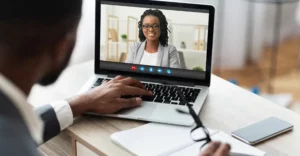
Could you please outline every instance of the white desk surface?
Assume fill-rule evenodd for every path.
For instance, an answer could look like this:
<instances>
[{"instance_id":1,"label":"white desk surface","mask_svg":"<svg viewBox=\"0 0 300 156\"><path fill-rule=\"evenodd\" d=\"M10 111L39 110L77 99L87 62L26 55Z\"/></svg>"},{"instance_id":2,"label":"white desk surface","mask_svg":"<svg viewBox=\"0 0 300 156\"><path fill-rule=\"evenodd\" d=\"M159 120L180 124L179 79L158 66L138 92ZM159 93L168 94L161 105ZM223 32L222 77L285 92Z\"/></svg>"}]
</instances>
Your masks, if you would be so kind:
<instances>
[{"instance_id":1,"label":"white desk surface","mask_svg":"<svg viewBox=\"0 0 300 156\"><path fill-rule=\"evenodd\" d=\"M233 131L269 117L274 116L278 117L295 125L293 132L290 132L265 142L257 146L256 147L266 152L271 156L284 156L289 155L291 156L300 154L300 116L290 110L280 107L275 104L230 83L216 76L212 76L211 90L203 108L200 114L200 116L205 125L210 128L219 129L229 134ZM94 152L100 155L130 155L130 154L118 146L111 142L110 137L112 133L136 127L145 123L146 122L141 122L100 117L82 117L75 120L74 124L66 130L71 136L82 144L90 149ZM61 77L58 82L48 88L54 89L58 96L55 98L66 98L75 95L81 87L93 73L93 61L68 68ZM54 99L33 100L35 98L31 97L33 102L48 102ZM40 88L36 86L33 92L39 92Z\"/></svg>"}]
</instances>

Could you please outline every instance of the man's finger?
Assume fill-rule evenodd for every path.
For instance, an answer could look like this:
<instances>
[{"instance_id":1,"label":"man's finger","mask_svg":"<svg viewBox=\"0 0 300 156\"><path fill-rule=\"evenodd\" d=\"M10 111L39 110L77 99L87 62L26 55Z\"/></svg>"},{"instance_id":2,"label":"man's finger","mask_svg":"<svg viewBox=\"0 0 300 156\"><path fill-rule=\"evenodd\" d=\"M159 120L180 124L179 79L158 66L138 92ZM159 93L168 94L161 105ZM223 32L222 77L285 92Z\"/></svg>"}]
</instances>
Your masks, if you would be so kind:
<instances>
[{"instance_id":1,"label":"man's finger","mask_svg":"<svg viewBox=\"0 0 300 156\"><path fill-rule=\"evenodd\" d=\"M201 154L201 156L210 156L214 154L217 150L221 144L220 142L214 142L210 143L206 149Z\"/></svg>"},{"instance_id":2,"label":"man's finger","mask_svg":"<svg viewBox=\"0 0 300 156\"><path fill-rule=\"evenodd\" d=\"M113 79L116 80L121 80L125 78L125 77L120 75L118 76L117 76Z\"/></svg>"},{"instance_id":3,"label":"man's finger","mask_svg":"<svg viewBox=\"0 0 300 156\"><path fill-rule=\"evenodd\" d=\"M119 98L117 101L117 107L120 109L131 108L140 106L142 102L142 99L140 98L133 98L127 99Z\"/></svg>"},{"instance_id":4,"label":"man's finger","mask_svg":"<svg viewBox=\"0 0 300 156\"><path fill-rule=\"evenodd\" d=\"M126 78L119 81L125 85L133 86L138 87L144 89L144 88L143 84L139 81L135 79L128 77L130 78Z\"/></svg>"},{"instance_id":5,"label":"man's finger","mask_svg":"<svg viewBox=\"0 0 300 156\"><path fill-rule=\"evenodd\" d=\"M229 156L230 149L231 149L230 145L226 144L224 144L220 145L220 146L216 153L215 152L216 155L225 156Z\"/></svg>"},{"instance_id":6,"label":"man's finger","mask_svg":"<svg viewBox=\"0 0 300 156\"><path fill-rule=\"evenodd\" d=\"M147 90L136 87L130 86L126 86L119 88L121 90L119 90L121 95L125 96L128 95L136 95L147 96L151 96L153 95L152 92L148 91Z\"/></svg>"}]
</instances>

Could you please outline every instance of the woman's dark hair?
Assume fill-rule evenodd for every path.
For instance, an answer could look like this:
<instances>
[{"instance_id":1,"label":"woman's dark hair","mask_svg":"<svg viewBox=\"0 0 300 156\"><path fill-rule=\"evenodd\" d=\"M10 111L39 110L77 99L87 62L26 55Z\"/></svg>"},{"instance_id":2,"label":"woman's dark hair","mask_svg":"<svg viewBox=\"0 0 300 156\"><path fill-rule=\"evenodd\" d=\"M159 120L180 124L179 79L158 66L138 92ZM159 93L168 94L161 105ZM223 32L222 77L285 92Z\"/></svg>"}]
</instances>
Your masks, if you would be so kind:
<instances>
[{"instance_id":1,"label":"woman's dark hair","mask_svg":"<svg viewBox=\"0 0 300 156\"><path fill-rule=\"evenodd\" d=\"M146 16L154 16L158 18L160 22L160 30L161 34L159 38L160 43L164 46L168 46L168 38L169 40L168 32L170 32L168 28L168 24L167 20L165 16L162 12L162 11L155 9L157 10L148 9L150 10L146 10L141 17L141 19L138 24L139 32L139 38L141 42L143 42L147 39L146 38L143 33L143 21Z\"/></svg>"}]
</instances>

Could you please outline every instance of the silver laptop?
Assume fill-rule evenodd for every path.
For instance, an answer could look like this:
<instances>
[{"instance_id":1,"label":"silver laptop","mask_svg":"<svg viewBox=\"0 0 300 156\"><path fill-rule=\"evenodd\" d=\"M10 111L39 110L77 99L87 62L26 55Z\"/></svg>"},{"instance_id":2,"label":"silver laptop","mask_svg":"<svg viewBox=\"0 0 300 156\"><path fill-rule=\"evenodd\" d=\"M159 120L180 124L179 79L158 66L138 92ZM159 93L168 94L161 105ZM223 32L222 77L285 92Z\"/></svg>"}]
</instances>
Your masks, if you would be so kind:
<instances>
[{"instance_id":1,"label":"silver laptop","mask_svg":"<svg viewBox=\"0 0 300 156\"><path fill-rule=\"evenodd\" d=\"M133 0L129 1L117 0L96 0L95 70L95 74L83 87L81 91L85 92L92 88L99 86L105 80L109 80L118 75L130 76L139 80L144 84L146 88L154 93L153 97L142 97L143 101L142 106L134 109L124 110L114 114L104 116L147 121L188 126L194 125L194 121L189 115L177 113L177 108L187 112L187 107L178 94L179 90L193 106L196 113L200 113L202 107L209 91L211 76L212 48L213 44L214 14L214 7L205 5L177 3L170 2ZM93 115L102 115L89 113Z\"/></svg>"}]
</instances>

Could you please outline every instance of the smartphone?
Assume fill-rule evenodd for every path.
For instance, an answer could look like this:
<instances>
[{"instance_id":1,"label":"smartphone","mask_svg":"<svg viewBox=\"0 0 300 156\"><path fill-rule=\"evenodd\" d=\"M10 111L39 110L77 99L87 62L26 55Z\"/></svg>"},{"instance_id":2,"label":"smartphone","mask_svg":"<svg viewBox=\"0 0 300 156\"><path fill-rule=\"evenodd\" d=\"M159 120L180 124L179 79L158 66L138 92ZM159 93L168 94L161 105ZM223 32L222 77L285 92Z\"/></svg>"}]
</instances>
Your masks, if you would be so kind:
<instances>
[{"instance_id":1,"label":"smartphone","mask_svg":"<svg viewBox=\"0 0 300 156\"><path fill-rule=\"evenodd\" d=\"M248 144L253 145L257 144L277 136L284 133L292 130L294 126L291 124L275 117L270 117L272 118L269 118L251 125L233 132L232 131L232 136Z\"/></svg>"}]
</instances>

